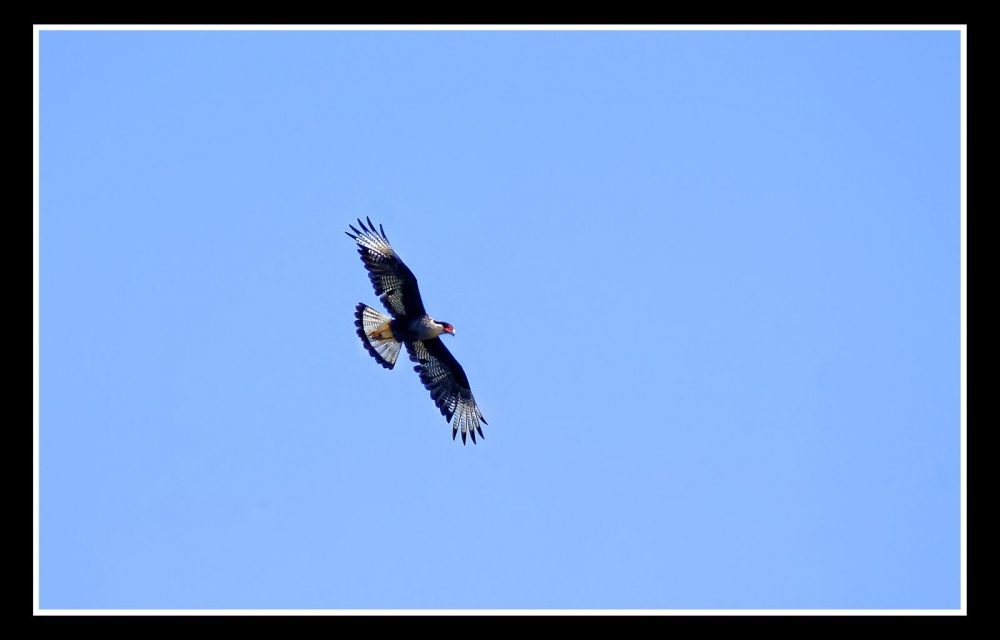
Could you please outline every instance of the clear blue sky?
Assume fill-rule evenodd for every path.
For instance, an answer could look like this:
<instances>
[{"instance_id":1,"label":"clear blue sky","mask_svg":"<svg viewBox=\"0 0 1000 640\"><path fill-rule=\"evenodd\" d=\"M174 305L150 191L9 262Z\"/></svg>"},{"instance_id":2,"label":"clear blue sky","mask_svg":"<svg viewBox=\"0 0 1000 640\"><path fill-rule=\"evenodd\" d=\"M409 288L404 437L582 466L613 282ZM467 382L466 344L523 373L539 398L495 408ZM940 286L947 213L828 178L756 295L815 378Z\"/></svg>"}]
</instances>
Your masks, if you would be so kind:
<instances>
[{"instance_id":1,"label":"clear blue sky","mask_svg":"<svg viewBox=\"0 0 1000 640\"><path fill-rule=\"evenodd\" d=\"M960 32L71 32L43 31L40 36L40 470L39 603L42 608L958 608L960 601ZM360 215L379 223L417 277L429 312L457 327L447 344L464 366L486 420L485 441L461 446L406 361L386 372L366 354L352 327L356 302L379 305L346 229Z\"/></svg>"}]
</instances>

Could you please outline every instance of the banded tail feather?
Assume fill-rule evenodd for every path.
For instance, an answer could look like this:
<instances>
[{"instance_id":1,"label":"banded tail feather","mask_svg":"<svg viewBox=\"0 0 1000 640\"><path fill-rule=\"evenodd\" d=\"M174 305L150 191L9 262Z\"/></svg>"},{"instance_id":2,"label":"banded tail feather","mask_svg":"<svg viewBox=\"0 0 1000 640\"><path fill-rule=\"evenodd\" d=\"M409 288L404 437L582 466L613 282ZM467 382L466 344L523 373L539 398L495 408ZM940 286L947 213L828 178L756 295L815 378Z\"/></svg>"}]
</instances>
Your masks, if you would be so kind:
<instances>
[{"instance_id":1,"label":"banded tail feather","mask_svg":"<svg viewBox=\"0 0 1000 640\"><path fill-rule=\"evenodd\" d=\"M403 344L390 337L380 340L369 337L373 334L392 335L389 331L389 322L393 319L380 313L364 303L360 303L356 306L355 319L355 325L357 329L357 333L366 349L384 368L393 369Z\"/></svg>"}]
</instances>

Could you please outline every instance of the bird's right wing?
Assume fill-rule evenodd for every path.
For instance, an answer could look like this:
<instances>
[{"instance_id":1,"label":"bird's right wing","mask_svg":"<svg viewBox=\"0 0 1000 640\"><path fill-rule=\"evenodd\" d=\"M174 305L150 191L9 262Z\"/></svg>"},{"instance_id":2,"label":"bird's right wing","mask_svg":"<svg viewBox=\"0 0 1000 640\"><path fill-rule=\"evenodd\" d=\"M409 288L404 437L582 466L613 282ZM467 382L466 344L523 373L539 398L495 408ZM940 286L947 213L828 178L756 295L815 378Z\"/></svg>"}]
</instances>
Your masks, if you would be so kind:
<instances>
[{"instance_id":1,"label":"bird's right wing","mask_svg":"<svg viewBox=\"0 0 1000 640\"><path fill-rule=\"evenodd\" d=\"M453 426L453 440L460 429L464 445L467 433L471 433L472 440L476 444L476 432L483 438L480 423L487 424L476 403L470 388L468 379L462 367L439 338L429 340L404 343L412 361L418 363L414 368L440 411Z\"/></svg>"},{"instance_id":2,"label":"bird's right wing","mask_svg":"<svg viewBox=\"0 0 1000 640\"><path fill-rule=\"evenodd\" d=\"M358 251L367 270L375 292L380 298L387 310L395 316L419 317L425 313L416 278L391 247L381 226L377 230L368 217L368 227L358 218L361 231L349 225L354 234L344 232L358 244Z\"/></svg>"}]
</instances>

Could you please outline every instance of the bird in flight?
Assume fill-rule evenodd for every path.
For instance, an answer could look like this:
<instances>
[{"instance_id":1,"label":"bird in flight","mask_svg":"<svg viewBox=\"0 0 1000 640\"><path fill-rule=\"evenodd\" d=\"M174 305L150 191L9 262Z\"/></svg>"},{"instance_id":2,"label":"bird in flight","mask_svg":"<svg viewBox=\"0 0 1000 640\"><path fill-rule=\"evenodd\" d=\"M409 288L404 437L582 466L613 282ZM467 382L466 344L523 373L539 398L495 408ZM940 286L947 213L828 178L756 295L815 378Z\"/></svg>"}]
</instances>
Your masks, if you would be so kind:
<instances>
[{"instance_id":1,"label":"bird in flight","mask_svg":"<svg viewBox=\"0 0 1000 640\"><path fill-rule=\"evenodd\" d=\"M369 354L386 369L393 369L402 345L406 349L420 379L444 417L452 424L453 440L460 430L464 445L468 433L476 444L476 434L484 438L480 423L487 424L476 403L464 370L440 339L441 334L455 334L454 327L449 323L436 320L426 313L418 288L417 279L392 248L381 225L377 231L369 217L367 226L358 218L360 231L351 224L348 234L355 242L376 294L393 317L386 316L363 303L357 304L355 313L357 333Z\"/></svg>"}]
</instances>

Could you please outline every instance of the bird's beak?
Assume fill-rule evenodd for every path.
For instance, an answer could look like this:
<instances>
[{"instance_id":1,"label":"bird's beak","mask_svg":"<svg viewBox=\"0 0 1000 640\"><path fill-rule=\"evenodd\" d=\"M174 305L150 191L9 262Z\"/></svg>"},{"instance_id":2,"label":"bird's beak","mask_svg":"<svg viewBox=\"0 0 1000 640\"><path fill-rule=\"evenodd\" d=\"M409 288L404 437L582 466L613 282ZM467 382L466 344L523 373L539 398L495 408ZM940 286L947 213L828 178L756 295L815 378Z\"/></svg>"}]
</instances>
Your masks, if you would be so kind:
<instances>
[{"instance_id":1,"label":"bird's beak","mask_svg":"<svg viewBox=\"0 0 1000 640\"><path fill-rule=\"evenodd\" d=\"M455 330L453 326L450 326L445 330L446 332L452 334L450 335L455 335Z\"/></svg>"}]
</instances>

